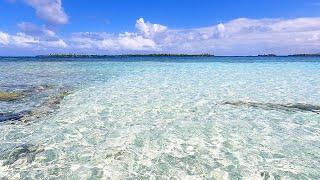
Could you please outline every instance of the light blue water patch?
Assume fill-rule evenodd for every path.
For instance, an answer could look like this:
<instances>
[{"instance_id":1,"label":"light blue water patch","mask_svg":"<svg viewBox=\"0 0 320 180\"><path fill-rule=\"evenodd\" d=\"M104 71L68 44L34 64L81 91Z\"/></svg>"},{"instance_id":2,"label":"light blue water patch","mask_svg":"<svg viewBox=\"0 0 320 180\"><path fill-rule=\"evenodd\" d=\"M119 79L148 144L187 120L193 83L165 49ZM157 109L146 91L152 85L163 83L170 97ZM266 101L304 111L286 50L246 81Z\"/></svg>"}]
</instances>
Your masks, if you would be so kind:
<instances>
[{"instance_id":1,"label":"light blue water patch","mask_svg":"<svg viewBox=\"0 0 320 180\"><path fill-rule=\"evenodd\" d=\"M304 59L300 60L287 58L272 59L236 58L215 58L202 60L192 59L174 59L170 62L161 58L144 61L140 59L125 60L91 61L86 60L41 62L34 61L0 62L1 85L18 85L35 86L49 84L53 92L61 86L70 86L73 92L64 98L59 108L49 116L42 117L35 122L12 124L5 123L0 124L0 177L29 178L69 178L79 179L90 178L135 179L139 178L180 179L266 179L271 178L308 179L320 179L320 153L320 116L317 112L320 105L320 63L315 60ZM13 107L22 102L13 102L3 108ZM27 99L25 104L32 106ZM41 101L41 96L34 101Z\"/></svg>"}]
</instances>

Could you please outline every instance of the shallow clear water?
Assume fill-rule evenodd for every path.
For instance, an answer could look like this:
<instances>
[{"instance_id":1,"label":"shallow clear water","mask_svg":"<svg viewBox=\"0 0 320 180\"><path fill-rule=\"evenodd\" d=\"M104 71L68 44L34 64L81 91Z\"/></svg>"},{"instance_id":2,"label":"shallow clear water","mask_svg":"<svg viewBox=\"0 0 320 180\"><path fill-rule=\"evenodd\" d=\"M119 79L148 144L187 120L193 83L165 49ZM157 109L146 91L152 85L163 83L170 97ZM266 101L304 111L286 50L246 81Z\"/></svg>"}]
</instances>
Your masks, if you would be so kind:
<instances>
[{"instance_id":1,"label":"shallow clear water","mask_svg":"<svg viewBox=\"0 0 320 180\"><path fill-rule=\"evenodd\" d=\"M37 92L17 102L0 102L0 113L11 113L34 108L58 92L61 87L67 87L71 91L62 101L58 108L47 115L28 122L0 123L0 177L15 178L97 179L101 178L122 179L128 178L191 179L213 178L218 179L278 179L282 178L295 179L320 179L320 114L303 108L290 108L287 104L299 104L320 106L320 58L252 58L217 57L213 58L135 58L95 60L91 59L56 60L34 59L0 59L0 91L15 91L41 86L49 87L43 92Z\"/></svg>"}]
</instances>

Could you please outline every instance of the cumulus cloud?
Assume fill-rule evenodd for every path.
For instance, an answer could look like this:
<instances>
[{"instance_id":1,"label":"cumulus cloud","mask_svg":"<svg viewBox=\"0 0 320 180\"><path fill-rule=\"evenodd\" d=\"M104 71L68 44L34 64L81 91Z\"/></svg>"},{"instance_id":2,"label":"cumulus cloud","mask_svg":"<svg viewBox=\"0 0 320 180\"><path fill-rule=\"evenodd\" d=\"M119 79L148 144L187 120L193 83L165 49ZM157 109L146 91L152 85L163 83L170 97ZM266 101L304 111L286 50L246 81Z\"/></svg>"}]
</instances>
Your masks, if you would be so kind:
<instances>
[{"instance_id":1,"label":"cumulus cloud","mask_svg":"<svg viewBox=\"0 0 320 180\"><path fill-rule=\"evenodd\" d=\"M0 44L8 44L9 42L9 35L5 33L0 31Z\"/></svg>"},{"instance_id":2,"label":"cumulus cloud","mask_svg":"<svg viewBox=\"0 0 320 180\"><path fill-rule=\"evenodd\" d=\"M216 43L216 50L219 50L219 47L226 48L228 53L235 52L238 54L247 54L268 53L287 54L296 53L315 52L320 51L319 46L319 40L313 38L318 36L320 32L320 18L308 18L286 19L251 19L241 18L230 21L224 24L224 34L223 38L217 39L213 39Z\"/></svg>"},{"instance_id":3,"label":"cumulus cloud","mask_svg":"<svg viewBox=\"0 0 320 180\"><path fill-rule=\"evenodd\" d=\"M149 22L144 22L146 21L142 18L141 18L136 21L136 25L135 25L138 31L138 32L147 37L152 37L157 34L165 32L167 29L167 27L159 24L153 24Z\"/></svg>"},{"instance_id":4,"label":"cumulus cloud","mask_svg":"<svg viewBox=\"0 0 320 180\"><path fill-rule=\"evenodd\" d=\"M152 24L148 22L145 22L143 18L141 18L136 21L136 26L137 32L130 32L120 33L116 35L115 34L101 33L93 33L89 32L81 33L74 33L70 40L71 43L75 49L88 49L86 50L92 49L105 50L110 52L115 51L125 51L123 52L130 51L156 51L160 50L158 45L156 43L157 35L164 33L167 29L167 27L157 24Z\"/></svg>"},{"instance_id":5,"label":"cumulus cloud","mask_svg":"<svg viewBox=\"0 0 320 180\"><path fill-rule=\"evenodd\" d=\"M68 21L68 17L64 11L63 7L62 6L61 0L24 0L26 3L35 9L37 16L46 21L47 23L52 24L66 24Z\"/></svg>"},{"instance_id":6,"label":"cumulus cloud","mask_svg":"<svg viewBox=\"0 0 320 180\"><path fill-rule=\"evenodd\" d=\"M140 36L134 33L130 33L126 32L128 33L120 34L118 38L117 37L120 46L127 49L134 50L142 50L155 49L156 47L156 46L155 42L151 39L146 38L142 36Z\"/></svg>"},{"instance_id":7,"label":"cumulus cloud","mask_svg":"<svg viewBox=\"0 0 320 180\"><path fill-rule=\"evenodd\" d=\"M221 23L217 25L217 29L218 33L220 36L221 37L225 36L224 35L225 30L225 26Z\"/></svg>"},{"instance_id":8,"label":"cumulus cloud","mask_svg":"<svg viewBox=\"0 0 320 180\"><path fill-rule=\"evenodd\" d=\"M118 49L145 50L169 53L214 53L220 55L254 55L264 53L288 54L297 53L311 53L320 51L320 18L307 18L285 19L253 19L243 18L235 19L230 21L207 27L190 29L172 29L166 26L158 24L147 23L142 17L136 21L136 32L117 35L102 37L102 41L99 40L95 41L101 48L105 47Z\"/></svg>"},{"instance_id":9,"label":"cumulus cloud","mask_svg":"<svg viewBox=\"0 0 320 180\"><path fill-rule=\"evenodd\" d=\"M27 22L23 22L18 24L18 28L23 32L25 33L33 36L44 37L49 38L47 37L55 38L57 37L55 32L46 28L45 26L40 27L34 24Z\"/></svg>"},{"instance_id":10,"label":"cumulus cloud","mask_svg":"<svg viewBox=\"0 0 320 180\"><path fill-rule=\"evenodd\" d=\"M120 50L125 51L129 51L156 50L156 46L155 42L151 39L146 38L136 33L128 33L130 32L122 33L117 35L105 33L94 33L87 32L83 33L74 33L70 40L71 44L72 44L74 49L84 49L88 50L92 49L103 50L111 52Z\"/></svg>"},{"instance_id":11,"label":"cumulus cloud","mask_svg":"<svg viewBox=\"0 0 320 180\"><path fill-rule=\"evenodd\" d=\"M19 26L21 32L15 35L10 35L0 31L0 44L7 46L14 44L21 44L21 46L41 47L45 47L49 53L54 53L55 49L48 47L64 47L64 50L70 52L78 52L108 54L137 53L213 53L217 55L254 55L266 53L284 54L305 53L316 53L320 52L320 18L312 18L280 19L256 19L240 18L206 27L187 29L174 29L163 25L150 23L142 18L138 19L135 24L136 30L132 32L127 32L115 34L111 34L106 32L76 32L62 39L54 32L48 29L44 26L39 27L29 23L20 23Z\"/></svg>"},{"instance_id":12,"label":"cumulus cloud","mask_svg":"<svg viewBox=\"0 0 320 180\"><path fill-rule=\"evenodd\" d=\"M4 47L11 48L26 48L30 50L45 50L53 48L63 48L67 47L67 44L52 31L43 26L44 27L40 27L31 23L26 22L20 23L19 22L18 26L20 30L21 31L15 34L9 34L2 32L0 32L0 42Z\"/></svg>"},{"instance_id":13,"label":"cumulus cloud","mask_svg":"<svg viewBox=\"0 0 320 180\"><path fill-rule=\"evenodd\" d=\"M41 38L36 36L33 36L20 32L14 35L10 35L9 38L10 41L8 45L14 46L18 48L28 48L36 50L42 49L45 50L49 48L62 48L67 47L67 45L62 39L50 40L45 40Z\"/></svg>"},{"instance_id":14,"label":"cumulus cloud","mask_svg":"<svg viewBox=\"0 0 320 180\"><path fill-rule=\"evenodd\" d=\"M33 46L39 44L40 41L34 37L26 34L24 33L18 33L15 35L10 36L11 42L13 44L20 47L28 47Z\"/></svg>"},{"instance_id":15,"label":"cumulus cloud","mask_svg":"<svg viewBox=\"0 0 320 180\"><path fill-rule=\"evenodd\" d=\"M25 44L24 46L32 45L30 46L36 45L40 47L46 47L44 48L53 47L67 47L67 44L61 38L57 36L55 32L49 29L44 26L38 26L34 24L27 22L23 22L18 24L18 28L22 31L15 36L12 36L16 39L21 39L18 41L16 40L15 42L23 42L17 44Z\"/></svg>"}]
</instances>

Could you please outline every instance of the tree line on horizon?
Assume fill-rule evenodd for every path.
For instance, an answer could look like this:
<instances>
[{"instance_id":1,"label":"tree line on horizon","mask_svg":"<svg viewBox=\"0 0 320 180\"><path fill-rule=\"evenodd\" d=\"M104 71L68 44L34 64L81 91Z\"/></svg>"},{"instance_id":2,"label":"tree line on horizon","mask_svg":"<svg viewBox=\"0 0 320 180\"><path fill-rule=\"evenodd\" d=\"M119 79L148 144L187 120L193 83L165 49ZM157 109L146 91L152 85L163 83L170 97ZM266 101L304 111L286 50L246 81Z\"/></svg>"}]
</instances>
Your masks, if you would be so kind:
<instances>
[{"instance_id":1,"label":"tree line on horizon","mask_svg":"<svg viewBox=\"0 0 320 180\"><path fill-rule=\"evenodd\" d=\"M153 57L167 57L165 56L172 57L170 56L179 57L188 57L192 56L196 57L197 56L204 57L208 57L215 56L212 54L205 53L201 54L130 54L112 55L104 55L86 54L57 54L39 55L35 57L56 57L67 58L69 57L74 58L81 57L81 58L85 57L89 58L102 57L138 57L142 56Z\"/></svg>"},{"instance_id":2,"label":"tree line on horizon","mask_svg":"<svg viewBox=\"0 0 320 180\"><path fill-rule=\"evenodd\" d=\"M45 58L45 57L64 58L95 58L114 57L211 57L215 56L214 54L204 53L202 54L128 54L112 55L108 55L88 54L57 54L39 55L35 57L40 57ZM300 57L315 57L320 56L320 53L310 54L304 53L306 54L299 54L285 55L291 57L297 56ZM258 57L276 57L279 55L273 54L259 54Z\"/></svg>"}]
</instances>

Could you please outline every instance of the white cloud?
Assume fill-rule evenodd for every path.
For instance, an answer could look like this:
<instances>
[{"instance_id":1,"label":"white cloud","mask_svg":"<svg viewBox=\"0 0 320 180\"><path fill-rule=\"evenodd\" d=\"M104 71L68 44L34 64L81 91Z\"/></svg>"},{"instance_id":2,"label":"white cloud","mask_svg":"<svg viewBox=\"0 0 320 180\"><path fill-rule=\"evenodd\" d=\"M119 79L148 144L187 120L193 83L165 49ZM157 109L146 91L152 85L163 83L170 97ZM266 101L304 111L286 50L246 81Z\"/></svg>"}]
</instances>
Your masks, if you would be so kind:
<instances>
[{"instance_id":1,"label":"white cloud","mask_svg":"<svg viewBox=\"0 0 320 180\"><path fill-rule=\"evenodd\" d=\"M41 50L41 49L45 50L49 48L63 48L67 47L67 44L61 39L50 40L46 40L36 36L32 36L21 32L14 35L10 35L9 38L10 41L8 45L13 46L19 48L28 48L36 50Z\"/></svg>"},{"instance_id":2,"label":"white cloud","mask_svg":"<svg viewBox=\"0 0 320 180\"><path fill-rule=\"evenodd\" d=\"M48 47L53 48L65 48L69 46L63 41L65 40L59 39L55 41L46 41L48 42L42 41L41 44L42 42L42 46L46 46L48 49Z\"/></svg>"},{"instance_id":3,"label":"white cloud","mask_svg":"<svg viewBox=\"0 0 320 180\"><path fill-rule=\"evenodd\" d=\"M22 47L29 47L39 44L40 41L34 37L26 34L24 33L17 33L16 35L12 35L10 39L11 39L11 43L17 46Z\"/></svg>"},{"instance_id":4,"label":"white cloud","mask_svg":"<svg viewBox=\"0 0 320 180\"><path fill-rule=\"evenodd\" d=\"M138 31L138 32L147 37L152 37L156 34L158 33L162 33L166 31L167 29L167 27L159 24L152 24L148 22L145 22L143 18L141 18L136 21L136 27Z\"/></svg>"},{"instance_id":5,"label":"white cloud","mask_svg":"<svg viewBox=\"0 0 320 180\"><path fill-rule=\"evenodd\" d=\"M34 8L36 11L37 16L44 20L50 24L66 24L68 21L68 17L64 11L62 5L61 0L24 0L27 4Z\"/></svg>"},{"instance_id":6,"label":"white cloud","mask_svg":"<svg viewBox=\"0 0 320 180\"><path fill-rule=\"evenodd\" d=\"M108 51L121 50L125 51L130 50L138 51L141 50L156 50L156 46L155 42L151 39L146 38L136 33L129 33L127 32L122 34L116 35L105 33L92 33L86 32L88 33L75 33L70 40L72 45L73 43L75 49L79 48L80 49L89 49L87 50L93 49L106 50Z\"/></svg>"},{"instance_id":7,"label":"white cloud","mask_svg":"<svg viewBox=\"0 0 320 180\"><path fill-rule=\"evenodd\" d=\"M223 37L225 32L225 26L221 23L217 25L217 29L220 36Z\"/></svg>"},{"instance_id":8,"label":"white cloud","mask_svg":"<svg viewBox=\"0 0 320 180\"><path fill-rule=\"evenodd\" d=\"M134 33L123 33L125 34L120 34L118 38L117 37L120 46L126 49L133 50L152 50L156 49L156 45L154 41L151 39L146 38L142 36L138 35Z\"/></svg>"},{"instance_id":9,"label":"white cloud","mask_svg":"<svg viewBox=\"0 0 320 180\"><path fill-rule=\"evenodd\" d=\"M320 51L319 44L319 40L316 40L315 36L320 33L320 18L309 18L287 19L249 19L241 18L225 23L224 37L220 39L212 39L216 41L216 50L219 50L219 47L223 47L229 49L226 53L248 54L269 53L285 54L298 53L307 53Z\"/></svg>"},{"instance_id":10,"label":"white cloud","mask_svg":"<svg viewBox=\"0 0 320 180\"><path fill-rule=\"evenodd\" d=\"M101 33L92 33L88 32L82 33L74 33L69 41L73 44L73 48L78 49L82 49L89 50L91 49L104 50L111 53L117 51L127 52L128 51L158 51L159 49L155 41L157 35L166 31L167 27L157 24L152 24L148 22L145 22L143 18L141 18L136 21L136 26L137 32L130 32L120 33L116 35L115 34Z\"/></svg>"},{"instance_id":11,"label":"white cloud","mask_svg":"<svg viewBox=\"0 0 320 180\"><path fill-rule=\"evenodd\" d=\"M239 55L253 55L263 53L270 53L287 54L311 51L319 51L320 18L279 19L251 19L241 18L209 27L190 29L171 29L163 25L148 23L141 18L136 21L137 32L118 34L120 35L113 35L105 33L94 33L89 36L80 33L77 38L83 39L81 46L87 48L88 50L97 48L102 50L106 50L111 53L114 51L125 51L129 50L138 51L147 51L177 53L207 53ZM75 43L73 47L77 47L77 43Z\"/></svg>"},{"instance_id":12,"label":"white cloud","mask_svg":"<svg viewBox=\"0 0 320 180\"><path fill-rule=\"evenodd\" d=\"M18 28L23 32L27 34L35 36L48 37L56 37L56 33L53 31L48 29L44 26L40 27L31 23L27 22L23 22L18 24Z\"/></svg>"},{"instance_id":13,"label":"white cloud","mask_svg":"<svg viewBox=\"0 0 320 180\"><path fill-rule=\"evenodd\" d=\"M18 26L21 31L15 34L9 34L1 32L0 33L0 42L4 47L13 48L28 48L28 50L45 50L53 48L64 48L68 46L67 44L52 31L44 27L40 27L30 23L24 22L23 23L19 23Z\"/></svg>"},{"instance_id":14,"label":"white cloud","mask_svg":"<svg viewBox=\"0 0 320 180\"><path fill-rule=\"evenodd\" d=\"M95 32L84 32L72 33L71 36L60 39L57 34L44 26L40 27L29 23L22 23L18 25L22 33L14 35L10 35L5 33L0 33L0 43L6 46L14 45L26 46L40 49L41 48L46 49L48 53L54 53L57 49L49 47L58 47L70 52L78 52L108 54L135 53L213 53L217 55L254 55L266 53L286 54L301 53L315 53L320 52L320 18L275 19L256 19L240 18L207 27L188 29L173 29L163 25L150 23L141 18L136 21L136 31L116 34L112 34L105 32L93 33Z\"/></svg>"},{"instance_id":15,"label":"white cloud","mask_svg":"<svg viewBox=\"0 0 320 180\"><path fill-rule=\"evenodd\" d=\"M5 45L9 43L9 35L5 33L0 31L0 44L4 44Z\"/></svg>"}]
</instances>

